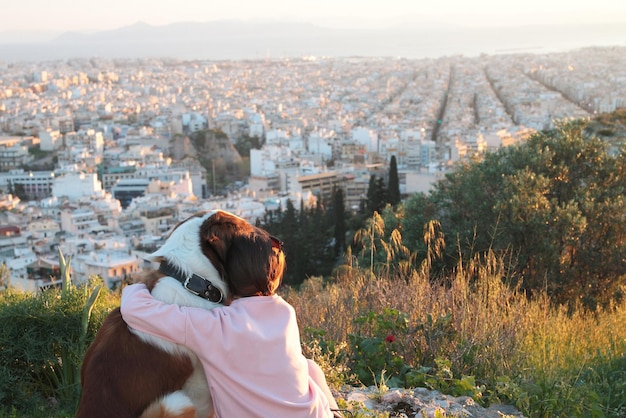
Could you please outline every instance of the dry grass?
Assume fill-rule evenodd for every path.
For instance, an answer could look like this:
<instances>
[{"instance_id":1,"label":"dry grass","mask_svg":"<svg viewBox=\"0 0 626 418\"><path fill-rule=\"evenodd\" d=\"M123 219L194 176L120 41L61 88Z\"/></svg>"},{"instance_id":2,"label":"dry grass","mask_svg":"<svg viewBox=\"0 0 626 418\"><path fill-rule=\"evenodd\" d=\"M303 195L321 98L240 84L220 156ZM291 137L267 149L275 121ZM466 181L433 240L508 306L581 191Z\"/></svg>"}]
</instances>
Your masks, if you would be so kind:
<instances>
[{"instance_id":1,"label":"dry grass","mask_svg":"<svg viewBox=\"0 0 626 418\"><path fill-rule=\"evenodd\" d=\"M340 344L343 350L348 348L349 335L357 332L354 319L372 312L381 313L386 308L393 308L407 315L410 320L407 335L397 336L404 360L410 367L433 366L437 357L451 361L454 375L474 375L479 383L493 384L504 375L539 387L537 397L559 395L544 393L562 387L580 383L580 376L601 358L610 361L623 357L626 352L626 303L613 306L609 309L592 313L581 309L571 312L562 307L553 306L544 294L529 298L515 287L508 284L503 261L491 254L464 267L460 267L454 276L441 281L415 271L400 278L389 273L375 275L358 268L342 266L331 282L324 283L321 278L310 278L299 290L287 289L282 294L296 309L301 330L312 329L323 331L323 340ZM303 331L303 342L306 347L313 337ZM541 410L541 406L526 405L527 411Z\"/></svg>"}]
</instances>

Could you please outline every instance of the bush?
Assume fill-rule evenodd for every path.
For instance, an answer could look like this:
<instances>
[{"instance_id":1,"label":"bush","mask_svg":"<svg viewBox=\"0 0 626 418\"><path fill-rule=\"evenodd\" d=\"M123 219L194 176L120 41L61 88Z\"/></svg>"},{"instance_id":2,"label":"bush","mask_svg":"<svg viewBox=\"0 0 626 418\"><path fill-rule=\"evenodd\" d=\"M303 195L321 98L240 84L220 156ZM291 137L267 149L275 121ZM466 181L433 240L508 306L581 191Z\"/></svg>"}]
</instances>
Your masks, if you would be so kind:
<instances>
[{"instance_id":1,"label":"bush","mask_svg":"<svg viewBox=\"0 0 626 418\"><path fill-rule=\"evenodd\" d=\"M95 293L101 284L95 281L82 288L50 289L37 294L18 292L10 289L0 293L0 388L0 416L38 416L38 408L42 414L50 415L50 408L56 411L55 416L64 415L63 410L72 416L80 395L80 367L86 349L106 315L118 302L116 298L107 297L109 292ZM85 308L89 306L89 295L97 296L93 314L88 316L88 322L84 324Z\"/></svg>"},{"instance_id":2,"label":"bush","mask_svg":"<svg viewBox=\"0 0 626 418\"><path fill-rule=\"evenodd\" d=\"M395 309L386 308L380 313L371 312L355 319L357 326L357 332L348 336L351 350L350 367L353 372L362 383L369 386L381 381L385 380L387 384L396 387L404 385L404 376L410 368L403 357L398 351L398 340L406 337L408 328L408 317Z\"/></svg>"}]
</instances>

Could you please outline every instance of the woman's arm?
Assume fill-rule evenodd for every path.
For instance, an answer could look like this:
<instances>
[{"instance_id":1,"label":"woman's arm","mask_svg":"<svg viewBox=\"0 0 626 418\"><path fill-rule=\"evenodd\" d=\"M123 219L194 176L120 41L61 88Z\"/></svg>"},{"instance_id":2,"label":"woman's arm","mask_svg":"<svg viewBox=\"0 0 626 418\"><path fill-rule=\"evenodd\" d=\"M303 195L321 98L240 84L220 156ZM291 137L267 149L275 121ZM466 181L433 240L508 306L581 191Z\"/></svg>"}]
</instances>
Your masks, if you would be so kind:
<instances>
[{"instance_id":1,"label":"woman's arm","mask_svg":"<svg viewBox=\"0 0 626 418\"><path fill-rule=\"evenodd\" d=\"M164 303L152 297L145 284L134 284L123 288L120 308L123 319L128 325L134 329L158 336L170 341L181 344L185 344L186 340L186 331L189 315L189 311L177 305Z\"/></svg>"}]
</instances>

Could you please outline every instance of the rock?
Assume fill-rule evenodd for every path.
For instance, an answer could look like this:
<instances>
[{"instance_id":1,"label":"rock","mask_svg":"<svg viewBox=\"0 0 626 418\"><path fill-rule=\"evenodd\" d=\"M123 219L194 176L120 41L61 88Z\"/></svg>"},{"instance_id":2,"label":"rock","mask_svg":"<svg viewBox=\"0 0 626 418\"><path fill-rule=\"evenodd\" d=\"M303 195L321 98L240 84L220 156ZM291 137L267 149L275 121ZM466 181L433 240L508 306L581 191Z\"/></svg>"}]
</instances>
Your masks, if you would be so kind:
<instances>
[{"instance_id":1,"label":"rock","mask_svg":"<svg viewBox=\"0 0 626 418\"><path fill-rule=\"evenodd\" d=\"M401 391L399 390L392 390L386 393L385 393L380 396L380 402L385 403L397 403L401 401L403 396Z\"/></svg>"},{"instance_id":2,"label":"rock","mask_svg":"<svg viewBox=\"0 0 626 418\"><path fill-rule=\"evenodd\" d=\"M515 407L509 405L492 405L486 408L479 405L469 396L454 397L445 395L437 391L421 388L410 389L392 388L382 394L375 386L366 388L357 388L353 387L347 388L336 394L338 398L343 398L353 410L355 407L372 411L387 412L392 417L420 418L441 416L446 417L516 418L525 418Z\"/></svg>"}]
</instances>

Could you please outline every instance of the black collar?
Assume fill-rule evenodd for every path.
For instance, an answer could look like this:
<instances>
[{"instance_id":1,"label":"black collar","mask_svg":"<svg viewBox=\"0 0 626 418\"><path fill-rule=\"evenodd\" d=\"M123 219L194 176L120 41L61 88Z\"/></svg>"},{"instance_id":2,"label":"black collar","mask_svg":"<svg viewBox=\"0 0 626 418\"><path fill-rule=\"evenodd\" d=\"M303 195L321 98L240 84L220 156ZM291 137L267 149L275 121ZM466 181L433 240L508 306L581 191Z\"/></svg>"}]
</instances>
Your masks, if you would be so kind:
<instances>
[{"instance_id":1,"label":"black collar","mask_svg":"<svg viewBox=\"0 0 626 418\"><path fill-rule=\"evenodd\" d=\"M177 279L183 286L187 290L196 295L212 302L219 303L224 302L224 296L221 290L213 285L209 280L201 276L194 274L188 277L184 276L180 269L166 261L162 261L159 267L159 271L170 277Z\"/></svg>"}]
</instances>

